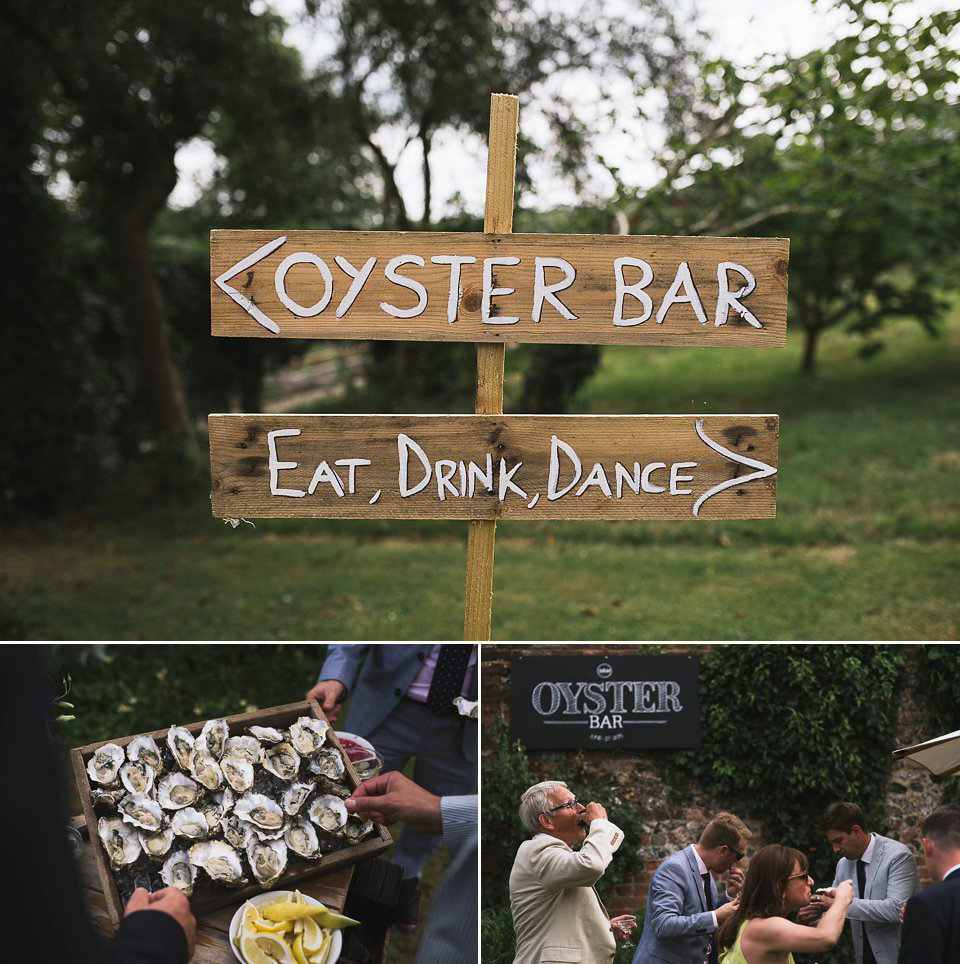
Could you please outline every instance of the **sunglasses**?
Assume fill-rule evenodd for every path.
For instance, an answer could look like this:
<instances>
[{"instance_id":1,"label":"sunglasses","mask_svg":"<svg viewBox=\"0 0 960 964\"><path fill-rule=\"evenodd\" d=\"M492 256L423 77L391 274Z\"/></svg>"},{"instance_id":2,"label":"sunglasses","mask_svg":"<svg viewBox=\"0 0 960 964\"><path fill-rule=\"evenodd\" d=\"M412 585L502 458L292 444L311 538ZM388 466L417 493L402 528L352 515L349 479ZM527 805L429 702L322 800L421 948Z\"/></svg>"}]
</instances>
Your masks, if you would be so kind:
<instances>
[{"instance_id":1,"label":"sunglasses","mask_svg":"<svg viewBox=\"0 0 960 964\"><path fill-rule=\"evenodd\" d=\"M744 859L745 853L737 850L733 848L728 845L727 849L734 855L736 860L739 861Z\"/></svg>"},{"instance_id":2,"label":"sunglasses","mask_svg":"<svg viewBox=\"0 0 960 964\"><path fill-rule=\"evenodd\" d=\"M549 813L553 813L561 809L568 808L574 812L579 804L576 796L569 801L556 807L550 809L545 812Z\"/></svg>"},{"instance_id":3,"label":"sunglasses","mask_svg":"<svg viewBox=\"0 0 960 964\"><path fill-rule=\"evenodd\" d=\"M809 880L813 883L813 877L807 872L798 874L792 875L785 879L788 881L794 879L800 879Z\"/></svg>"}]
</instances>

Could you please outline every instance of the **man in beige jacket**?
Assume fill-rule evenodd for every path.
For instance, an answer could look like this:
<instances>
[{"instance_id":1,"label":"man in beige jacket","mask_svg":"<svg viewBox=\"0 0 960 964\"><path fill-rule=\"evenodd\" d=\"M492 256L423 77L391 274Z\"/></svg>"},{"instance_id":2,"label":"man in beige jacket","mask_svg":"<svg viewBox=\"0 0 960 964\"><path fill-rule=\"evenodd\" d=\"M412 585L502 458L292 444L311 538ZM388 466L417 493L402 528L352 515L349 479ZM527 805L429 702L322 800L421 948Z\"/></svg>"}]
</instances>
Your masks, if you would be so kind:
<instances>
[{"instance_id":1,"label":"man in beige jacket","mask_svg":"<svg viewBox=\"0 0 960 964\"><path fill-rule=\"evenodd\" d=\"M600 879L623 839L623 832L607 819L606 811L599 803L580 804L563 781L546 781L530 788L523 794L519 819L534 836L519 847L509 880L511 909L516 937L515 964L610 964L614 958L616 938L625 938L633 929L635 919L629 915L610 919L593 885ZM578 852L572 847L583 843Z\"/></svg>"}]
</instances>

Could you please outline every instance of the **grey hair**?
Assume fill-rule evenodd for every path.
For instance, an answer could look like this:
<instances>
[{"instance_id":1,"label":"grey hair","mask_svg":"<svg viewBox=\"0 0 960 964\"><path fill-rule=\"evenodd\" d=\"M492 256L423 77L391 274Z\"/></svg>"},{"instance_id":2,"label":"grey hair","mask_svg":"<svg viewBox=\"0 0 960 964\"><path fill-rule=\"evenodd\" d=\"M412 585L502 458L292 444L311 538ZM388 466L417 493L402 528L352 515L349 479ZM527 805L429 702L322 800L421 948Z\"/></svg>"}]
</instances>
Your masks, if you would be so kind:
<instances>
[{"instance_id":1,"label":"grey hair","mask_svg":"<svg viewBox=\"0 0 960 964\"><path fill-rule=\"evenodd\" d=\"M552 794L557 790L567 788L567 783L560 781L544 781L529 788L523 793L519 810L519 817L525 828L532 833L538 833L542 829L538 820L539 814L547 812Z\"/></svg>"}]
</instances>

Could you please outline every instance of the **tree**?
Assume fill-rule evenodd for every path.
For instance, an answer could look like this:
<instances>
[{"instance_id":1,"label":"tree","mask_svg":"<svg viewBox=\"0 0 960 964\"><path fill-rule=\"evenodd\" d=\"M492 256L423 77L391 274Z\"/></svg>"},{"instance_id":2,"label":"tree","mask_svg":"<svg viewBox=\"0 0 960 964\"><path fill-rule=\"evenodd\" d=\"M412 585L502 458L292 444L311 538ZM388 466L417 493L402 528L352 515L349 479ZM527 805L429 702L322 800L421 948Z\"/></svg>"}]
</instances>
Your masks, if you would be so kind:
<instances>
[{"instance_id":1,"label":"tree","mask_svg":"<svg viewBox=\"0 0 960 964\"><path fill-rule=\"evenodd\" d=\"M150 230L178 179L174 156L179 146L202 132L221 113L269 123L272 103L299 96L302 74L298 55L282 43L279 20L271 15L253 15L247 2L212 0L199 8L159 0L80 2L48 6L13 0L4 6L0 17L15 39L47 72L47 85L43 95L48 127L46 162L51 175L63 170L75 184L78 207L88 214L106 241L116 282L115 293L139 363L140 384L148 426L156 442L184 454L194 450L193 432L180 378L171 349L162 294L158 286L150 243Z\"/></svg>"},{"instance_id":2,"label":"tree","mask_svg":"<svg viewBox=\"0 0 960 964\"><path fill-rule=\"evenodd\" d=\"M956 266L955 238L960 219L960 202L954 185L960 181L960 136L956 100L957 58L951 43L960 19L955 11L933 14L907 26L896 23L893 3L869 4L843 3L849 14L848 32L825 49L746 72L720 62L705 79L705 99L713 102L713 121L698 142L671 142L663 163L663 180L640 199L620 205L620 227L633 231L723 235L762 234L791 237L790 316L804 331L803 370L813 371L819 337L836 325L870 337L891 317L913 316L932 334L944 305L937 296ZM864 343L866 354L881 343L874 338Z\"/></svg>"}]
</instances>

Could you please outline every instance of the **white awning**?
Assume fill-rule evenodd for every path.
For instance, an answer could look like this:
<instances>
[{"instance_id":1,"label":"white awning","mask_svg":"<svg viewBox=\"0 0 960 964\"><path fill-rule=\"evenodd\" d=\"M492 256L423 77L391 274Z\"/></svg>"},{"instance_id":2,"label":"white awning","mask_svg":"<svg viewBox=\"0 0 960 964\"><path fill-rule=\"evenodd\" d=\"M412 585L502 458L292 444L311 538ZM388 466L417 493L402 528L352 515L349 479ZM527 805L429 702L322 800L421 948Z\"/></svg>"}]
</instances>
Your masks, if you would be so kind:
<instances>
[{"instance_id":1,"label":"white awning","mask_svg":"<svg viewBox=\"0 0 960 964\"><path fill-rule=\"evenodd\" d=\"M898 759L906 758L916 761L937 776L948 776L960 771L960 729L917 745L893 750L893 756Z\"/></svg>"}]
</instances>

